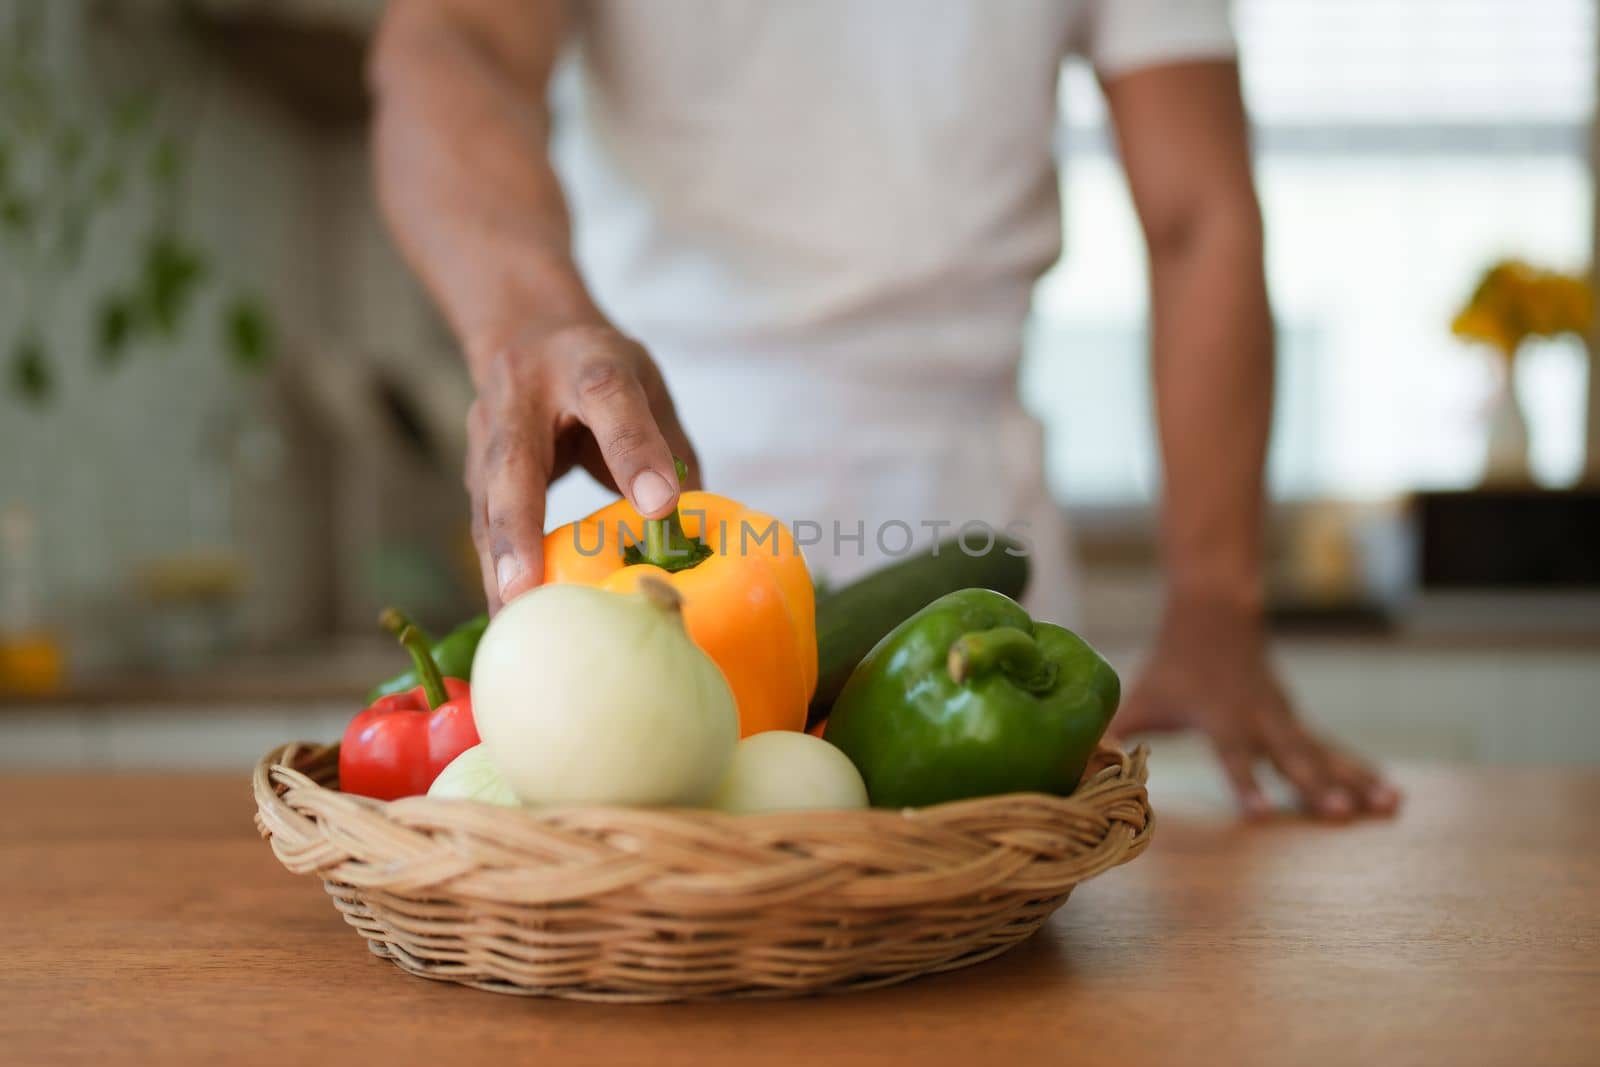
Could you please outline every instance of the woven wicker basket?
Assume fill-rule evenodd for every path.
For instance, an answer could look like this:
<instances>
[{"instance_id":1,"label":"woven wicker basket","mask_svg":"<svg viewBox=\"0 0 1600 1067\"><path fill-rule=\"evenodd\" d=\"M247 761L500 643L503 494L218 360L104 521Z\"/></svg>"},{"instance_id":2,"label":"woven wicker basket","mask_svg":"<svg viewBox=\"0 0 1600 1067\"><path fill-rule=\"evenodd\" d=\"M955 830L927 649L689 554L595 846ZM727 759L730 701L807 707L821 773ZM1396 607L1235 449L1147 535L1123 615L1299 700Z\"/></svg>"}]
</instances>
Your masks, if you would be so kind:
<instances>
[{"instance_id":1,"label":"woven wicker basket","mask_svg":"<svg viewBox=\"0 0 1600 1067\"><path fill-rule=\"evenodd\" d=\"M990 959L1031 935L1080 882L1138 856L1152 833L1143 748L1129 755L1103 748L1073 796L1011 794L899 812L884 810L732 816L710 812L593 807L533 812L420 797L385 803L337 792L337 748L295 743L268 752L253 772L258 828L290 872L318 875L347 921L366 938L372 951L411 973L499 992L625 1002L647 1002L731 996L790 995L881 986Z\"/></svg>"}]
</instances>

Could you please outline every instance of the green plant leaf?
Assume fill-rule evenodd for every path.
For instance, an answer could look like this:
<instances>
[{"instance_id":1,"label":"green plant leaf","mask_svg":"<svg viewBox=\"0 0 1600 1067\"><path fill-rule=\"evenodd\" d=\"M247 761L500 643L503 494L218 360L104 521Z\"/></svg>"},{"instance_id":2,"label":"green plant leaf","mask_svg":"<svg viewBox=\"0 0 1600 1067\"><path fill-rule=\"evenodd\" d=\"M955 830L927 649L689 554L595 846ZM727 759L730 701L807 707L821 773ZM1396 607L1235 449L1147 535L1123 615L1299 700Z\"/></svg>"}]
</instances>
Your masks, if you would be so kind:
<instances>
[{"instance_id":1,"label":"green plant leaf","mask_svg":"<svg viewBox=\"0 0 1600 1067\"><path fill-rule=\"evenodd\" d=\"M259 301L249 297L238 297L230 304L224 315L224 331L227 350L234 365L240 369L252 373L261 371L270 364L274 356L274 336L266 311Z\"/></svg>"},{"instance_id":2,"label":"green plant leaf","mask_svg":"<svg viewBox=\"0 0 1600 1067\"><path fill-rule=\"evenodd\" d=\"M123 136L139 132L149 125L155 113L155 98L153 93L146 91L130 93L114 103L111 108L113 130Z\"/></svg>"},{"instance_id":3,"label":"green plant leaf","mask_svg":"<svg viewBox=\"0 0 1600 1067\"><path fill-rule=\"evenodd\" d=\"M106 164L95 178L94 190L97 201L102 204L107 204L116 199L122 190L124 182L122 169L113 164Z\"/></svg>"},{"instance_id":4,"label":"green plant leaf","mask_svg":"<svg viewBox=\"0 0 1600 1067\"><path fill-rule=\"evenodd\" d=\"M42 342L37 336L30 333L19 337L13 346L9 362L9 374L12 390L24 403L37 408L44 407L53 397L55 386L54 371Z\"/></svg>"},{"instance_id":5,"label":"green plant leaf","mask_svg":"<svg viewBox=\"0 0 1600 1067\"><path fill-rule=\"evenodd\" d=\"M15 234L24 234L31 230L34 217L34 207L20 196L12 195L0 202L0 228Z\"/></svg>"},{"instance_id":6,"label":"green plant leaf","mask_svg":"<svg viewBox=\"0 0 1600 1067\"><path fill-rule=\"evenodd\" d=\"M103 368L110 369L121 363L128 353L129 347L140 327L139 306L132 296L118 294L103 299L96 312L96 333L97 337L96 358Z\"/></svg>"},{"instance_id":7,"label":"green plant leaf","mask_svg":"<svg viewBox=\"0 0 1600 1067\"><path fill-rule=\"evenodd\" d=\"M174 136L166 135L159 139L152 150L150 158L151 173L156 180L167 185L175 183L181 172L184 160L182 147Z\"/></svg>"},{"instance_id":8,"label":"green plant leaf","mask_svg":"<svg viewBox=\"0 0 1600 1067\"><path fill-rule=\"evenodd\" d=\"M176 335L190 301L205 275L206 266L198 250L172 233L153 238L147 247L139 286L141 313L163 336L170 338Z\"/></svg>"},{"instance_id":9,"label":"green plant leaf","mask_svg":"<svg viewBox=\"0 0 1600 1067\"><path fill-rule=\"evenodd\" d=\"M76 124L65 126L57 132L53 145L55 161L64 176L76 170L86 154L87 141L84 129Z\"/></svg>"}]
</instances>

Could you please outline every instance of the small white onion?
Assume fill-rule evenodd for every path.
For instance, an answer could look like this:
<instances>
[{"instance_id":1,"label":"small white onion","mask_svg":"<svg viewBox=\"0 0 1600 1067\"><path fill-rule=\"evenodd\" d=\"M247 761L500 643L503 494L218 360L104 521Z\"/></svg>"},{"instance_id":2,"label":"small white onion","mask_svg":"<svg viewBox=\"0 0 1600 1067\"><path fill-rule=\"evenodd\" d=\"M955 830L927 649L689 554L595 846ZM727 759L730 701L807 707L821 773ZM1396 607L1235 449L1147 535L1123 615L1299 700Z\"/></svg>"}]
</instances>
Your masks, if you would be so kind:
<instances>
[{"instance_id":1,"label":"small white onion","mask_svg":"<svg viewBox=\"0 0 1600 1067\"><path fill-rule=\"evenodd\" d=\"M466 749L441 771L428 790L428 797L474 800L485 803L511 807L520 806L520 800L492 763L483 746L479 744Z\"/></svg>"},{"instance_id":2,"label":"small white onion","mask_svg":"<svg viewBox=\"0 0 1600 1067\"><path fill-rule=\"evenodd\" d=\"M724 811L741 814L812 809L855 809L868 807L868 795L862 776L849 758L835 746L813 735L792 731L768 731L740 740L729 769L713 805Z\"/></svg>"}]
</instances>

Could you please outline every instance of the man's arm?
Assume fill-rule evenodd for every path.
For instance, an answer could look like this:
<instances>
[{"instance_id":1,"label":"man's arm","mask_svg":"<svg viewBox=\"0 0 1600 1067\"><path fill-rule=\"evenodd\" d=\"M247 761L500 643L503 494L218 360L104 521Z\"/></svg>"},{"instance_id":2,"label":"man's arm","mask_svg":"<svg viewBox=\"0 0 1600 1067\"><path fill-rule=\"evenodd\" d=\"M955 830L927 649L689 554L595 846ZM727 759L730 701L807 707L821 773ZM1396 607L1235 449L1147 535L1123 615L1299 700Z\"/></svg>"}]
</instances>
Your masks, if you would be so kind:
<instances>
[{"instance_id":1,"label":"man's arm","mask_svg":"<svg viewBox=\"0 0 1600 1067\"><path fill-rule=\"evenodd\" d=\"M1134 201L1149 247L1154 375L1164 471L1162 537L1168 572L1168 604L1157 646L1118 723L1126 730L1196 725L1210 733L1230 780L1247 812L1266 809L1253 772L1258 759L1268 758L1293 784L1308 808L1328 817L1393 810L1398 797L1362 764L1315 737L1297 720L1267 661L1263 621L1264 466L1273 402L1273 333L1264 277L1262 224L1250 167L1248 132L1236 66L1230 62L1193 62L1141 70L1108 80L1105 87Z\"/></svg>"},{"instance_id":2,"label":"man's arm","mask_svg":"<svg viewBox=\"0 0 1600 1067\"><path fill-rule=\"evenodd\" d=\"M614 330L591 300L570 256L570 225L560 185L548 159L547 83L564 41L567 20L564 0L394 0L375 43L370 74L377 104L374 135L378 193L386 215L405 255L442 308L462 346L479 394L470 416L466 479L472 495L474 533L491 608L541 580L544 497L549 482L576 463L614 483L642 514L659 518L677 502L673 454L694 461L659 374L641 346Z\"/></svg>"},{"instance_id":3,"label":"man's arm","mask_svg":"<svg viewBox=\"0 0 1600 1067\"><path fill-rule=\"evenodd\" d=\"M1137 72L1107 84L1124 164L1149 251L1153 365L1165 477L1163 538L1173 596L1181 601L1200 600L1255 614L1262 608L1263 473L1272 407L1273 337L1264 276L1262 224L1250 170L1244 113L1232 64L1196 63Z\"/></svg>"}]
</instances>

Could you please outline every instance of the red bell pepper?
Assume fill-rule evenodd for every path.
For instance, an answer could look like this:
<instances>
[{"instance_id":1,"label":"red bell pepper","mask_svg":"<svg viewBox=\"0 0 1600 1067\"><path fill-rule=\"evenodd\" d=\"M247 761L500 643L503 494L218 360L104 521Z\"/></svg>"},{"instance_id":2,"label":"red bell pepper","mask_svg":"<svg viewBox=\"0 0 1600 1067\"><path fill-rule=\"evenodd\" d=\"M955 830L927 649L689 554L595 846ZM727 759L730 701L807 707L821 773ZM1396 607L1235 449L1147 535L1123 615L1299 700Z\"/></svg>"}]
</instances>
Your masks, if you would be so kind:
<instances>
[{"instance_id":1,"label":"red bell pepper","mask_svg":"<svg viewBox=\"0 0 1600 1067\"><path fill-rule=\"evenodd\" d=\"M426 793L435 778L457 755L480 742L471 709L470 686L460 679L442 677L429 652L426 640L415 627L407 625L400 631L400 641L410 654L422 684L407 691L386 695L355 716L345 730L340 749L340 789L344 792L388 800Z\"/></svg>"}]
</instances>

